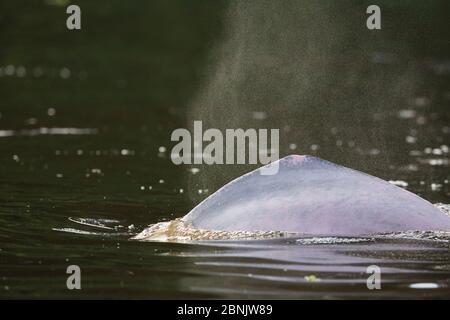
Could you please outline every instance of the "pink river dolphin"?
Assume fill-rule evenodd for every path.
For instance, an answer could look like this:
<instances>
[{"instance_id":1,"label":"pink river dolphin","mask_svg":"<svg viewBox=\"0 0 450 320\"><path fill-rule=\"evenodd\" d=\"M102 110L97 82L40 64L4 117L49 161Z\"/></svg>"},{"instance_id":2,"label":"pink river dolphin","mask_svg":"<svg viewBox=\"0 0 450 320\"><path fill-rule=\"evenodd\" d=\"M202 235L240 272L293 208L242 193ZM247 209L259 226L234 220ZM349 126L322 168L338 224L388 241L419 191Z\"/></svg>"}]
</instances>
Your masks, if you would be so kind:
<instances>
[{"instance_id":1,"label":"pink river dolphin","mask_svg":"<svg viewBox=\"0 0 450 320\"><path fill-rule=\"evenodd\" d=\"M181 219L196 228L206 230L241 231L271 231L276 230L311 235L324 235L351 236L417 230L439 230L450 231L450 217L419 196L376 177L311 156L290 155L279 160L279 171L273 175L261 175L261 167L228 183L203 201Z\"/></svg>"}]
</instances>

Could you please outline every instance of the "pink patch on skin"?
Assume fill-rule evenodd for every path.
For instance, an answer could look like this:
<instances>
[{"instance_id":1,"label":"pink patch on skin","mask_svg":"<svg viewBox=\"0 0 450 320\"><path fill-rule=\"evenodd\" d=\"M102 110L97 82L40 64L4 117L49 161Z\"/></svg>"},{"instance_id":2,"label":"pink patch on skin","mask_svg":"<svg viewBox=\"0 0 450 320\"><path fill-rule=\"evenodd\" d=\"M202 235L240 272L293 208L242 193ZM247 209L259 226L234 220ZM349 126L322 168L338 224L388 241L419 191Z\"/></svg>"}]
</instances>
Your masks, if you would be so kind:
<instances>
[{"instance_id":1,"label":"pink patch on skin","mask_svg":"<svg viewBox=\"0 0 450 320\"><path fill-rule=\"evenodd\" d=\"M290 155L289 158L296 162L300 162L304 160L307 157L303 155Z\"/></svg>"}]
</instances>

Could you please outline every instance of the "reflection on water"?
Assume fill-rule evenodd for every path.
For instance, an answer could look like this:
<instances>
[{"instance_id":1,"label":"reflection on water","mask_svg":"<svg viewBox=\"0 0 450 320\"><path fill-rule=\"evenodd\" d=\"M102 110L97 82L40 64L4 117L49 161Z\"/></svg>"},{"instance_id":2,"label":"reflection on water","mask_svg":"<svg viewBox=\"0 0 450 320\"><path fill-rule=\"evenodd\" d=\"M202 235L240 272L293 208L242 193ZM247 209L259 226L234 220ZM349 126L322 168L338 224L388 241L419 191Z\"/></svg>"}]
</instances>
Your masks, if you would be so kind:
<instances>
[{"instance_id":1,"label":"reflection on water","mask_svg":"<svg viewBox=\"0 0 450 320\"><path fill-rule=\"evenodd\" d=\"M48 257L46 262L53 265L52 272L63 271L56 261L63 264L63 258L56 258L58 251L78 253L74 255L66 254L65 262L84 265L85 284L83 295L89 297L165 297L276 298L348 298L447 297L449 290L450 265L449 234L446 242L423 240L417 235L408 239L401 237L342 238L334 237L294 238L296 237L246 241L205 241L186 244L143 243L126 241L127 235L116 230L125 228L119 220L74 219L76 223L86 227L116 229L115 231L104 232L61 229L57 231L71 231L74 235L59 236L62 241L67 243L68 248L55 247L54 257ZM366 282L369 275L366 268L371 265L381 266L382 290L372 291L367 289ZM19 286L21 282L17 276L9 278L10 286L21 288L23 294L33 294L33 289ZM60 294L69 295L55 282L52 288L47 288L49 296ZM69 242L76 240L80 247L76 249L70 248ZM27 275L27 267L20 267L19 275ZM45 264L39 259L38 265ZM33 263L29 256L29 265ZM57 279L63 280L62 274Z\"/></svg>"},{"instance_id":2,"label":"reflection on water","mask_svg":"<svg viewBox=\"0 0 450 320\"><path fill-rule=\"evenodd\" d=\"M43 127L34 129L10 130L0 130L0 137L25 136L48 135L83 135L96 134L98 130L90 128L50 128Z\"/></svg>"},{"instance_id":3,"label":"reflection on water","mask_svg":"<svg viewBox=\"0 0 450 320\"><path fill-rule=\"evenodd\" d=\"M174 166L170 161L170 132L185 124L186 106L196 91L211 43L220 37L224 3L217 1L142 1L140 6L130 6L119 0L110 0L105 14L104 6L91 1L83 4L92 20L101 22L110 15L118 27L111 32L111 24L97 23L94 32L66 35L56 24L64 13L42 1L27 2L25 11L20 1L1 2L0 15L0 187L0 298L215 298L385 298L450 297L450 243L435 234L403 234L399 237L347 238L289 238L191 243L138 242L129 239L151 224L170 221L184 215L198 202L216 190L218 181L206 181L207 185L188 185L186 177L200 176L205 168ZM295 116L290 119L291 125L281 125L280 157L292 153L314 155L382 178L418 194L433 203L449 203L450 128L449 123L450 85L446 28L440 28L448 11L430 6L433 16L425 22L399 8L400 15L412 18L414 27L401 20L411 30L437 25L424 41L422 32L415 33L409 44L414 58L404 62L402 54L395 54L396 36L390 46L377 46L358 55L359 62L370 71L373 80L382 82L386 73L393 75L410 66L423 76L409 97L388 106L356 106L365 82L350 81L348 91L352 108L345 105L340 91L334 92L332 83L309 95L312 102L318 94L325 101L331 91L337 97L336 108L323 122L324 106L317 105L305 112L297 124ZM276 114L263 110L242 110L242 123L270 127ZM73 263L82 269L82 291L66 289L66 268ZM368 290L366 268L374 263L382 269L382 290ZM206 168L212 171L226 171L225 165ZM36 11L36 19L19 15Z\"/></svg>"}]
</instances>

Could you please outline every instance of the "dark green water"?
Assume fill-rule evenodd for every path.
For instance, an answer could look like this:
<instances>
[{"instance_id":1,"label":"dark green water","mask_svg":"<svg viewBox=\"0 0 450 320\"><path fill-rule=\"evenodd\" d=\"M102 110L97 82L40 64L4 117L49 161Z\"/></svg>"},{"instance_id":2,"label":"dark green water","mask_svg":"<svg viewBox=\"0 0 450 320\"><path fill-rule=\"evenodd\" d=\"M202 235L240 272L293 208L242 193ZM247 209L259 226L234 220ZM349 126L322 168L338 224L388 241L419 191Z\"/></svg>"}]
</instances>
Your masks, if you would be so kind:
<instances>
[{"instance_id":1,"label":"dark green water","mask_svg":"<svg viewBox=\"0 0 450 320\"><path fill-rule=\"evenodd\" d=\"M168 156L171 147L170 136L173 129L186 126L186 115L194 96L202 89L211 48L223 39L226 1L137 1L133 5L124 1L79 1L83 14L82 32L69 32L65 27L65 8L50 1L15 1L0 2L0 298L7 298L292 298L385 298L450 297L450 243L418 240L382 240L344 244L304 244L289 240L195 244L143 243L127 240L150 224L182 216L204 197L226 181L227 168L208 168L209 172L219 171L223 175L203 182L210 191L189 199L188 194L199 194L188 167L173 165ZM342 112L330 113L318 106L291 121L290 131L280 139L281 156L291 153L312 154L398 183L434 203L449 203L450 61L448 6L437 0L427 6L416 3L394 5L386 16L390 39L374 39L373 48L361 50L361 57L373 77L381 82L407 69L418 75L406 98L373 108L344 105L369 89L363 81L342 94ZM366 267L373 263L382 267L382 290L374 292L366 288ZM72 264L80 265L82 272L82 290L67 290L66 285L66 267ZM70 219L89 218L110 228L96 228L74 222ZM395 50L398 42L408 48L408 60ZM331 96L332 86L326 91L317 92L318 100ZM416 283L433 283L425 289L413 288ZM319 282L307 282L304 276L320 277ZM364 1L354 3L364 9ZM169 151L158 152L162 145Z\"/></svg>"}]
</instances>

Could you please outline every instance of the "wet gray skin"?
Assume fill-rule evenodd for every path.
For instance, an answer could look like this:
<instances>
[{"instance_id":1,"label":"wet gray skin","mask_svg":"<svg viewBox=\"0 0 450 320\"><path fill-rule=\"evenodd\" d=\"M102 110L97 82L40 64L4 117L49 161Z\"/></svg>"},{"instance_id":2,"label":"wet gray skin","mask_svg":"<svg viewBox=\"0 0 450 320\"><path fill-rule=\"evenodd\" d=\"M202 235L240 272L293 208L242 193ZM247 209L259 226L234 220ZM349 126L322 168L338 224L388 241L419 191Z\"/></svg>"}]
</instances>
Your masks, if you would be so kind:
<instances>
[{"instance_id":1,"label":"wet gray skin","mask_svg":"<svg viewBox=\"0 0 450 320\"><path fill-rule=\"evenodd\" d=\"M427 201L412 193L376 177L311 156L292 155L279 160L279 172L273 175L260 175L260 168L230 182L202 202L181 219L192 224L195 228L211 230L240 231L249 231L256 230L267 231L278 230L313 235L347 235L351 236L411 230L450 230L450 218Z\"/></svg>"}]
</instances>

